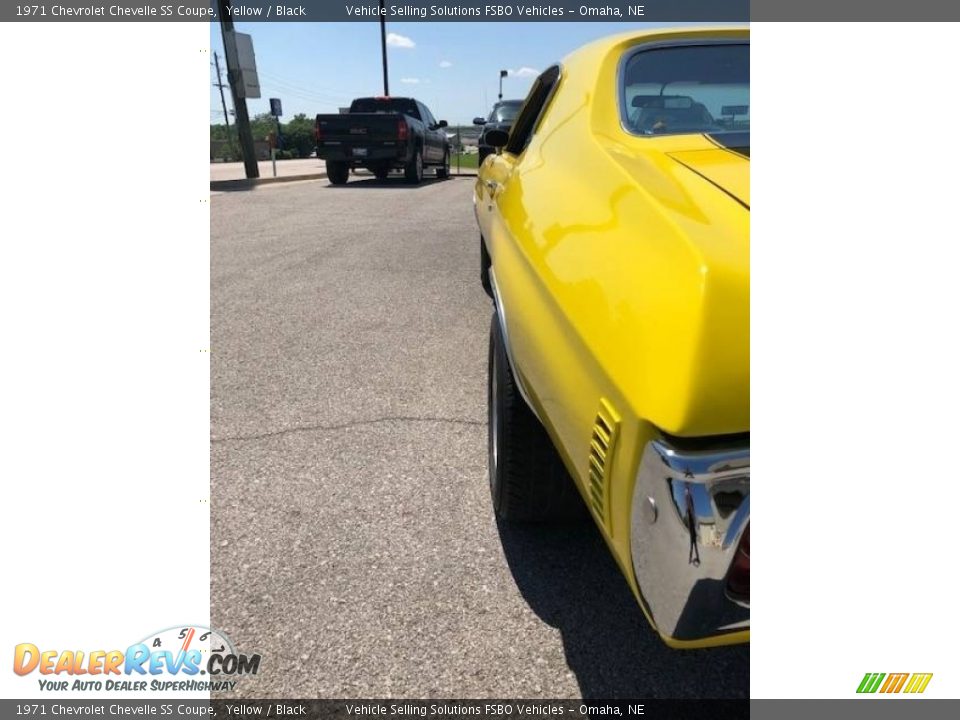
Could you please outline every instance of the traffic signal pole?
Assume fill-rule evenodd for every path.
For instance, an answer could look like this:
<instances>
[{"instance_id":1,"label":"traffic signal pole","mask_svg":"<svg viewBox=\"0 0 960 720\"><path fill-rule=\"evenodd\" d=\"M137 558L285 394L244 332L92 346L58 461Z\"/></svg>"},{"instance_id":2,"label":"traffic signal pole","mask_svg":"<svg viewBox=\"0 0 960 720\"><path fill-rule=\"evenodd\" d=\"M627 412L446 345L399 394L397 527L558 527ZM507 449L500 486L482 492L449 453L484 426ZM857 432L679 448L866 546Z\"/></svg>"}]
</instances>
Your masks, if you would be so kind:
<instances>
[{"instance_id":1,"label":"traffic signal pole","mask_svg":"<svg viewBox=\"0 0 960 720\"><path fill-rule=\"evenodd\" d=\"M227 75L235 111L235 117L245 168L246 178L251 179L259 178L259 171L245 97L241 91L242 85L242 79L238 61L238 53L232 18L229 12L231 5L230 0L218 0L218 8L227 65Z\"/></svg>"}]
</instances>

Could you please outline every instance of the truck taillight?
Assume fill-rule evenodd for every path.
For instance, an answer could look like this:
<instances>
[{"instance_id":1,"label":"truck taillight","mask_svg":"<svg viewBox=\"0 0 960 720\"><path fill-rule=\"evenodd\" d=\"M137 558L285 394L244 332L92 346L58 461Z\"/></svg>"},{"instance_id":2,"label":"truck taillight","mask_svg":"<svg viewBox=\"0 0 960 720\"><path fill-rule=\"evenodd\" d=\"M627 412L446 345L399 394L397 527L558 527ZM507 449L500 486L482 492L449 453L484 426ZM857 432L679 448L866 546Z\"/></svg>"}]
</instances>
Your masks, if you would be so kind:
<instances>
[{"instance_id":1,"label":"truck taillight","mask_svg":"<svg viewBox=\"0 0 960 720\"><path fill-rule=\"evenodd\" d=\"M749 524L745 529L731 565L727 578L727 590L732 597L749 601L750 589L750 555Z\"/></svg>"},{"instance_id":2,"label":"truck taillight","mask_svg":"<svg viewBox=\"0 0 960 720\"><path fill-rule=\"evenodd\" d=\"M408 139L408 127L406 123L403 119L399 119L397 126L397 139L404 141Z\"/></svg>"},{"instance_id":3,"label":"truck taillight","mask_svg":"<svg viewBox=\"0 0 960 720\"><path fill-rule=\"evenodd\" d=\"M315 141L319 142L323 140L323 130L318 122L315 126L314 135L315 133Z\"/></svg>"}]
</instances>

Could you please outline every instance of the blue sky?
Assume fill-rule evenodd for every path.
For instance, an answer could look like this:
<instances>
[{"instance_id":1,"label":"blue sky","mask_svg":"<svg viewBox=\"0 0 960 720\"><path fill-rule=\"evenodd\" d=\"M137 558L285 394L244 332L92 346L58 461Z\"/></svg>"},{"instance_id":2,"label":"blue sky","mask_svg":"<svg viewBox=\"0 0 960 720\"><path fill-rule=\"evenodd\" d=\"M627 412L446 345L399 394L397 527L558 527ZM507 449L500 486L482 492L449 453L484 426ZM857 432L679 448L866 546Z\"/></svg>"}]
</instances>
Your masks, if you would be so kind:
<instances>
[{"instance_id":1,"label":"blue sky","mask_svg":"<svg viewBox=\"0 0 960 720\"><path fill-rule=\"evenodd\" d=\"M425 102L437 118L454 124L471 122L474 116L486 115L497 98L499 69L513 71L504 81L504 98L524 98L536 73L590 40L633 28L650 27L653 23L599 23L589 22L517 23L387 22L387 32L395 36L388 47L391 95L413 96ZM379 22L328 23L236 23L236 30L252 35L263 98L247 101L251 115L269 111L268 97L282 98L285 121L297 113L335 112L355 97L383 94ZM211 122L223 122L219 92L211 87ZM219 24L210 23L211 48L222 55L222 38ZM233 107L227 92L228 110Z\"/></svg>"}]
</instances>

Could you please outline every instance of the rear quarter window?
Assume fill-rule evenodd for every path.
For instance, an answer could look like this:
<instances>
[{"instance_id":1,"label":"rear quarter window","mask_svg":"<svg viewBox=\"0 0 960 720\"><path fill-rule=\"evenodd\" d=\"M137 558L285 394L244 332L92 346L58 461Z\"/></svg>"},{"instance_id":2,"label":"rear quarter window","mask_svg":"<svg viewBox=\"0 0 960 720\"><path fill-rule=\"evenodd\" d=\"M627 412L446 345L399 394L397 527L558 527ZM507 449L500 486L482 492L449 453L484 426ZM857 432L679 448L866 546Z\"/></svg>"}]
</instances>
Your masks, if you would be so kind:
<instances>
[{"instance_id":1,"label":"rear quarter window","mask_svg":"<svg viewBox=\"0 0 960 720\"><path fill-rule=\"evenodd\" d=\"M619 87L622 124L628 132L643 136L696 133L749 132L750 114L749 85L749 43L742 41L706 41L679 45L634 49L625 56Z\"/></svg>"}]
</instances>

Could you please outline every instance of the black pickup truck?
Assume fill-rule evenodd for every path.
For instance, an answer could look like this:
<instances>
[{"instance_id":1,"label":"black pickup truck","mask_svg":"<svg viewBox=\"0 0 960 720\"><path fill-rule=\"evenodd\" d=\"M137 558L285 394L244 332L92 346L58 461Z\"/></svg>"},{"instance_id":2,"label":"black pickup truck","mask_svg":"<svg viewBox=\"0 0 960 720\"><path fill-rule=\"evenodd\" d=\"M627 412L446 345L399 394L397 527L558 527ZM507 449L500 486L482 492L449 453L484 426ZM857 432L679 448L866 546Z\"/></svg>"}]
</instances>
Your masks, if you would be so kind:
<instances>
[{"instance_id":1,"label":"black pickup truck","mask_svg":"<svg viewBox=\"0 0 960 720\"><path fill-rule=\"evenodd\" d=\"M415 99L395 97L370 97L357 99L352 102L348 113L336 114L318 114L315 123L317 157L326 161L327 177L333 185L346 184L351 168L362 167L371 171L379 179L385 179L391 169L402 169L408 182L418 183L422 180L424 167L435 166L438 179L449 177L450 157L449 141L443 128L447 127L446 121L436 121L426 106Z\"/></svg>"}]
</instances>

